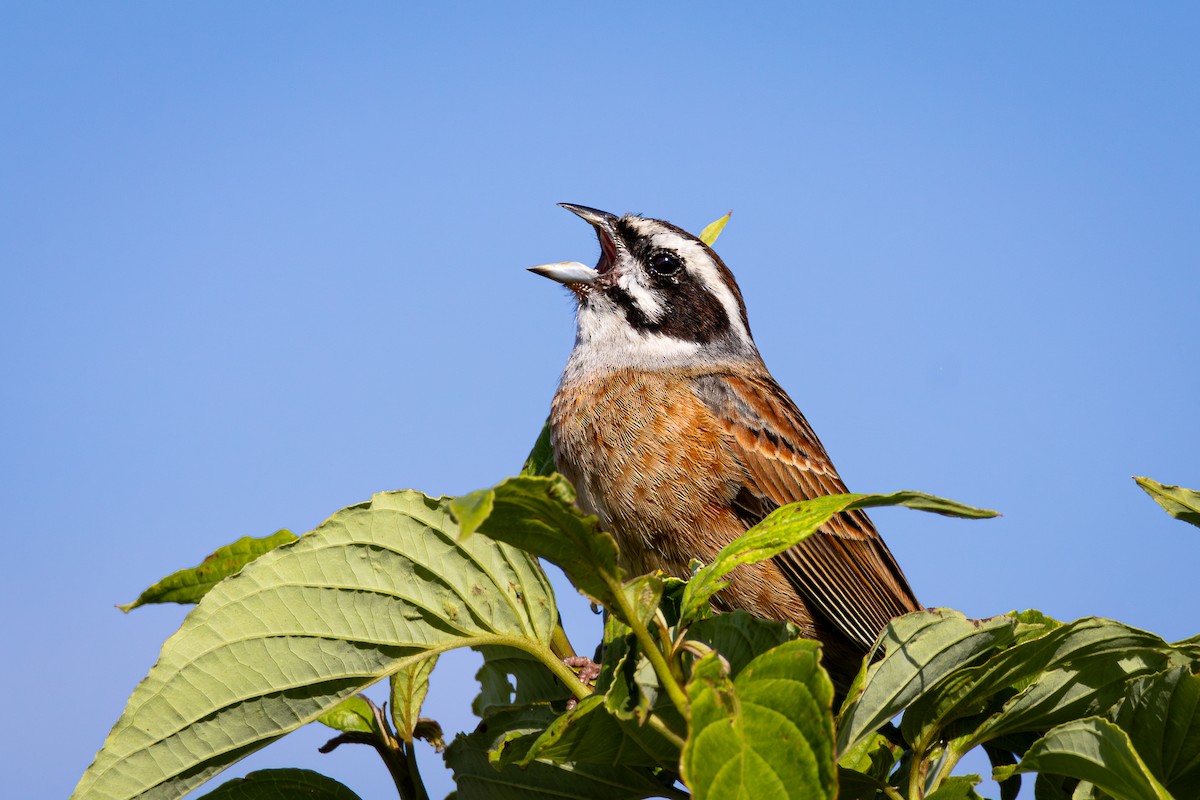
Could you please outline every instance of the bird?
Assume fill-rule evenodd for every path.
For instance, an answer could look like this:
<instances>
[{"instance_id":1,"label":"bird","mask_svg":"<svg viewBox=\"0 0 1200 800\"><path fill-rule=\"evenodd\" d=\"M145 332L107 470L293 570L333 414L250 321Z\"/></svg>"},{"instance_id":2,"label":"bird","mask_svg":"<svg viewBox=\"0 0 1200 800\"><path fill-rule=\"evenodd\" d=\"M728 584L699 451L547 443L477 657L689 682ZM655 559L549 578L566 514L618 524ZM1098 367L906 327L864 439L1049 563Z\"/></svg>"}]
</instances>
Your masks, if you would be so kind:
<instances>
[{"instance_id":1,"label":"bird","mask_svg":"<svg viewBox=\"0 0 1200 800\"><path fill-rule=\"evenodd\" d=\"M602 251L594 269L576 261L531 266L530 271L565 285L577 302L575 341L551 404L550 431L556 469L574 485L578 507L595 517L617 542L621 566L634 576L655 572L687 579L696 560L709 564L722 547L784 504L848 491L818 437L795 403L771 376L753 340L743 297L731 271L707 243L669 222L636 215L619 216L581 205L559 204L593 226ZM899 565L866 514L859 510L838 514L808 539L767 561L739 566L713 604L720 611L741 609L759 617L795 623L803 636L822 641L824 664L836 687L845 690L889 620L921 608Z\"/></svg>"}]
</instances>

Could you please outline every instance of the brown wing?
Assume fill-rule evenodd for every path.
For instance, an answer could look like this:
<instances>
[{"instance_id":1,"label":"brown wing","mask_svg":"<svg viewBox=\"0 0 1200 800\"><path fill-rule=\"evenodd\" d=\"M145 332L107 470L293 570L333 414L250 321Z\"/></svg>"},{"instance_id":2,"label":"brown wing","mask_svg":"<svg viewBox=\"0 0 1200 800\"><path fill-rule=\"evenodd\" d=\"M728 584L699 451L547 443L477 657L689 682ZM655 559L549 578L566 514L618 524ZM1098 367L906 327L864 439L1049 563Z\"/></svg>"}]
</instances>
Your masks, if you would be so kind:
<instances>
[{"instance_id":1,"label":"brown wing","mask_svg":"<svg viewBox=\"0 0 1200 800\"><path fill-rule=\"evenodd\" d=\"M793 402L769 375L711 374L695 378L694 391L724 426L731 449L744 467L745 483L735 501L737 512L749 528L780 505L847 491L814 432ZM774 559L807 603L865 650L871 647L880 632L893 617L921 608L899 567L873 525L862 511L838 514L814 536Z\"/></svg>"}]
</instances>

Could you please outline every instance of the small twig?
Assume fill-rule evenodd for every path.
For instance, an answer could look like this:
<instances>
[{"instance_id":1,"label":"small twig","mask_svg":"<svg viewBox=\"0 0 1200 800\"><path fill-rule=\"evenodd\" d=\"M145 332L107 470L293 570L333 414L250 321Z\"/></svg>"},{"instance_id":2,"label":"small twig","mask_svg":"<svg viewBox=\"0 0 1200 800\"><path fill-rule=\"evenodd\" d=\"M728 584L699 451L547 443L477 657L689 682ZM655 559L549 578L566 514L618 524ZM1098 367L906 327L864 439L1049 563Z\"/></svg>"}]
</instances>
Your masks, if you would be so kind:
<instances>
[{"instance_id":1,"label":"small twig","mask_svg":"<svg viewBox=\"0 0 1200 800\"><path fill-rule=\"evenodd\" d=\"M389 771L402 800L429 800L427 791L423 785L416 763L413 743L404 743L396 738L386 717L386 702L382 709L369 699L365 699L374 716L375 728L372 732L351 731L340 734L319 747L319 752L327 754L343 744L363 744L373 747Z\"/></svg>"}]
</instances>

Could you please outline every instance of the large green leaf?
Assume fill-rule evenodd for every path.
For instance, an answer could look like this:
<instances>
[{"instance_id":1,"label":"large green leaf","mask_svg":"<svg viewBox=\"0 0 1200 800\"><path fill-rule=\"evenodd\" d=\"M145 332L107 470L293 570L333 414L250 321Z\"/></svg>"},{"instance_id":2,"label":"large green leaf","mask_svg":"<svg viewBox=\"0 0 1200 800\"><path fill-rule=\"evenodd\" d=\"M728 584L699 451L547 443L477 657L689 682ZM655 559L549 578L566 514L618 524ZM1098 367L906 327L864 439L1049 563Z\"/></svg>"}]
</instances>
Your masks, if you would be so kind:
<instances>
[{"instance_id":1,"label":"large green leaf","mask_svg":"<svg viewBox=\"0 0 1200 800\"><path fill-rule=\"evenodd\" d=\"M557 615L550 585L536 562L525 553L481 536L461 541L447 501L406 491L378 494L370 502L339 511L314 532L262 556L210 591L164 646L158 662L134 692L125 711L77 787L74 798L177 798L247 754L312 720L365 687L429 654L461 646L508 644L547 653Z\"/></svg>"},{"instance_id":2,"label":"large green leaf","mask_svg":"<svg viewBox=\"0 0 1200 800\"><path fill-rule=\"evenodd\" d=\"M716 615L696 622L687 628L687 640L700 642L718 651L728 663L731 677L736 678L745 667L759 656L783 643L800 638L800 630L792 624L758 618L744 611L735 611Z\"/></svg>"},{"instance_id":3,"label":"large green leaf","mask_svg":"<svg viewBox=\"0 0 1200 800\"><path fill-rule=\"evenodd\" d=\"M1026 731L1043 731L1074 719L1107 712L1125 693L1128 682L1134 678L1160 671L1170 663L1173 651L1162 639L1154 635L1111 620L1096 618L1085 618L1056 629L1041 638L1025 643L998 657L999 661L1010 661L1019 666L1022 652L1030 662L1043 664L1043 670L1030 680L1030 684L1002 705L1002 709L978 725L968 739L974 745L1006 735Z\"/></svg>"},{"instance_id":4,"label":"large green leaf","mask_svg":"<svg viewBox=\"0 0 1200 800\"><path fill-rule=\"evenodd\" d=\"M751 661L736 678L731 679L717 655L709 655L697 662L687 687L691 708L690 728L681 763L684 780L696 798L722 798L752 800L760 798L831 799L837 794L833 747L832 684L819 663L819 643L799 639L778 646Z\"/></svg>"},{"instance_id":5,"label":"large green leaf","mask_svg":"<svg viewBox=\"0 0 1200 800\"><path fill-rule=\"evenodd\" d=\"M918 492L904 491L886 495L868 494L845 494L824 496L781 507L721 549L711 564L701 567L684 590L681 615L686 620L694 619L716 594L728 585L725 576L739 565L769 559L798 544L814 533L837 513L862 508L899 505L945 515L972 518L985 518L997 516L997 512L973 507Z\"/></svg>"},{"instance_id":6,"label":"large green leaf","mask_svg":"<svg viewBox=\"0 0 1200 800\"><path fill-rule=\"evenodd\" d=\"M1200 798L1200 676L1193 675L1187 667L1179 667L1159 674L1138 679L1131 684L1127 695L1114 710L1113 719L1128 734L1134 747L1145 764L1175 798Z\"/></svg>"},{"instance_id":7,"label":"large green leaf","mask_svg":"<svg viewBox=\"0 0 1200 800\"><path fill-rule=\"evenodd\" d=\"M1157 671L1166 661L1170 649L1160 638L1110 620L1087 618L1052 629L1042 635L1019 643L979 665L958 670L910 705L901 724L906 739L921 753L929 749L951 722L986 711L991 700L1002 692L1021 692L993 717L982 724L972 742L976 744L996 736L1019 731L1046 730L1074 716L1084 716L1104 711L1123 694L1126 681L1138 672Z\"/></svg>"},{"instance_id":8,"label":"large green leaf","mask_svg":"<svg viewBox=\"0 0 1200 800\"><path fill-rule=\"evenodd\" d=\"M263 554L298 538L288 530L282 529L269 536L260 538L245 536L228 545L219 548L207 557L197 566L177 571L159 581L145 590L135 601L117 607L126 613L143 605L159 603L171 603L190 604L196 603L216 584Z\"/></svg>"},{"instance_id":9,"label":"large green leaf","mask_svg":"<svg viewBox=\"0 0 1200 800\"><path fill-rule=\"evenodd\" d=\"M263 770L249 773L244 777L228 781L197 800L291 800L302 797L311 800L359 800L358 795L336 780L310 770L288 768Z\"/></svg>"},{"instance_id":10,"label":"large green leaf","mask_svg":"<svg viewBox=\"0 0 1200 800\"><path fill-rule=\"evenodd\" d=\"M561 569L575 587L608 608L614 607L616 589L623 581L623 574L617 565L617 545L611 536L600 531L596 517L586 516L573 505L574 491L565 479L558 475L551 477L520 476L508 479L493 489L487 489L453 500L450 507L463 526L464 538L476 531L545 559Z\"/></svg>"},{"instance_id":11,"label":"large green leaf","mask_svg":"<svg viewBox=\"0 0 1200 800\"><path fill-rule=\"evenodd\" d=\"M1134 749L1127 735L1114 724L1100 717L1090 717L1066 723L1051 730L1031 747L1018 766L1010 771L1019 773L1038 772L1071 777L1090 782L1116 800L1174 800L1164 787L1157 781Z\"/></svg>"},{"instance_id":12,"label":"large green leaf","mask_svg":"<svg viewBox=\"0 0 1200 800\"><path fill-rule=\"evenodd\" d=\"M1200 492L1178 486L1165 485L1146 477L1135 477L1134 480L1161 506L1174 517L1200 527Z\"/></svg>"},{"instance_id":13,"label":"large green leaf","mask_svg":"<svg viewBox=\"0 0 1200 800\"><path fill-rule=\"evenodd\" d=\"M650 769L590 764L554 764L537 760L523 768L507 762L497 756L505 742L540 733L554 722L556 715L547 706L533 706L522 709L501 712L488 718L470 735L459 735L444 753L445 762L454 772L457 800L620 800L662 796L679 798L686 796L656 779Z\"/></svg>"},{"instance_id":14,"label":"large green leaf","mask_svg":"<svg viewBox=\"0 0 1200 800\"><path fill-rule=\"evenodd\" d=\"M1017 623L1013 617L1003 616L982 620L968 619L959 612L943 609L912 613L893 620L881 635L878 646L884 648L884 656L860 672L851 687L839 716L838 735L838 752L846 752L955 672L971 665L1013 642Z\"/></svg>"}]
</instances>

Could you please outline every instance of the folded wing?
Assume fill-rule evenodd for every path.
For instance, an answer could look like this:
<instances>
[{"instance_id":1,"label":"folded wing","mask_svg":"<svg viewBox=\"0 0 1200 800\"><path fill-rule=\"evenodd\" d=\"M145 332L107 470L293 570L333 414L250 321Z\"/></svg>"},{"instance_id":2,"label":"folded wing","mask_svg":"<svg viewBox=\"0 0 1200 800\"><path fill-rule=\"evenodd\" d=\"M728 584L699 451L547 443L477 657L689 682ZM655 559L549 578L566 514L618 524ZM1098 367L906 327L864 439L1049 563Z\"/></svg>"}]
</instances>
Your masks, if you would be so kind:
<instances>
[{"instance_id":1,"label":"folded wing","mask_svg":"<svg viewBox=\"0 0 1200 800\"><path fill-rule=\"evenodd\" d=\"M769 375L709 374L696 378L694 391L721 422L731 451L744 468L744 483L735 500L735 509L748 528L780 506L825 495L846 493L846 489L816 435L794 403ZM774 560L809 605L865 650L872 646L878 635L893 617L921 608L898 565L865 512L855 511L836 515L819 532Z\"/></svg>"}]
</instances>

